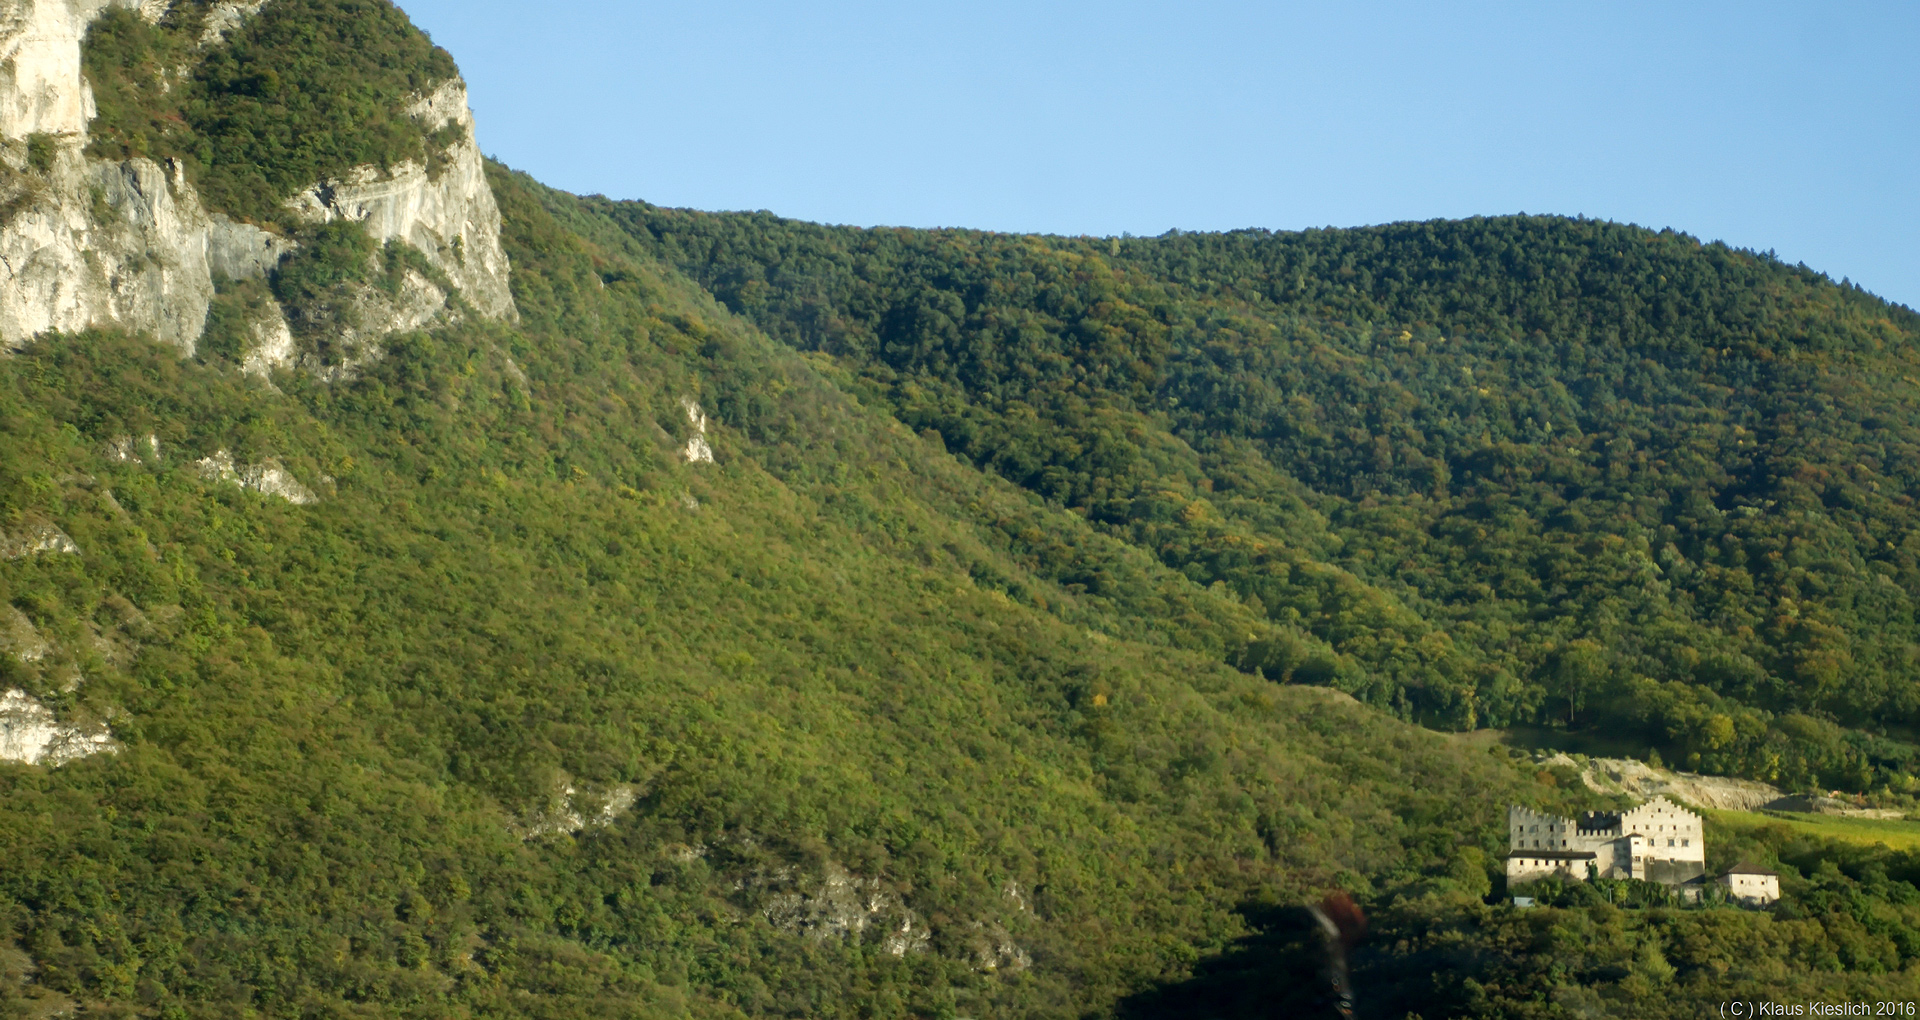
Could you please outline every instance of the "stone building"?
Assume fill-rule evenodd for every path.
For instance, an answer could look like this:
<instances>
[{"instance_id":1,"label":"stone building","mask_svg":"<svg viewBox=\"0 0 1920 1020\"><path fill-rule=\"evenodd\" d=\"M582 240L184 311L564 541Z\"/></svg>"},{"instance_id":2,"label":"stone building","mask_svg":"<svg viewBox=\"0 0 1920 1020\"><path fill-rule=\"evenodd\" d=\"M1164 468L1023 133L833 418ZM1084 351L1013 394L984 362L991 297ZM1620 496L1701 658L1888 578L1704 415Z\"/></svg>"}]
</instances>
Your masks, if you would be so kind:
<instances>
[{"instance_id":1,"label":"stone building","mask_svg":"<svg viewBox=\"0 0 1920 1020\"><path fill-rule=\"evenodd\" d=\"M1776 872L1741 862L1717 881L1727 887L1729 898L1745 905L1764 906L1780 899L1779 877Z\"/></svg>"},{"instance_id":2,"label":"stone building","mask_svg":"<svg viewBox=\"0 0 1920 1020\"><path fill-rule=\"evenodd\" d=\"M1509 809L1507 871L1509 887L1556 875L1580 881L1595 877L1638 879L1696 891L1705 876L1704 830L1701 817L1659 796L1648 802L1621 813L1586 813L1577 819L1551 815L1515 805Z\"/></svg>"}]
</instances>

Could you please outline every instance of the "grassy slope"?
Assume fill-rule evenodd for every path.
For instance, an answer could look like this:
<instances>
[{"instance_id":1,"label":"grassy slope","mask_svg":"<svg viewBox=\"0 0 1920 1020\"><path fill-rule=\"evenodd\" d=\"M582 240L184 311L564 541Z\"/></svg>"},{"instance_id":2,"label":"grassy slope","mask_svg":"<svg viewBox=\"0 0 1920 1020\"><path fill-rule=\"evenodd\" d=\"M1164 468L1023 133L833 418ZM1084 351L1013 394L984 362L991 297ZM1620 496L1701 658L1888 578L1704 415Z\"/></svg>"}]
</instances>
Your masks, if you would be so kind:
<instances>
[{"instance_id":1,"label":"grassy slope","mask_svg":"<svg viewBox=\"0 0 1920 1020\"><path fill-rule=\"evenodd\" d=\"M1726 826L1732 832L1743 832L1771 825L1783 826L1795 833L1803 836L1865 846L1883 846L1898 850L1920 849L1920 824L1902 819L1879 819L1792 813L1762 812L1712 811L1707 815L1714 824Z\"/></svg>"}]
</instances>

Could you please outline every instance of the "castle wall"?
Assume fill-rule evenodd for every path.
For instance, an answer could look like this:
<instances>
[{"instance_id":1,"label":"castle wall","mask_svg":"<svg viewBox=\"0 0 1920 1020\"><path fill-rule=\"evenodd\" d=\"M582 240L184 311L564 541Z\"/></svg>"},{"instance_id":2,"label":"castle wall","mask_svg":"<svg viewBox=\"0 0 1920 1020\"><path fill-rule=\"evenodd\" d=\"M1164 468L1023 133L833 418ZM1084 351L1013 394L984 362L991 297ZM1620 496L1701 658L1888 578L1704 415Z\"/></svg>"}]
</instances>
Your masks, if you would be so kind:
<instances>
[{"instance_id":1,"label":"castle wall","mask_svg":"<svg viewBox=\"0 0 1920 1020\"><path fill-rule=\"evenodd\" d=\"M1554 873L1585 880L1589 863L1599 877L1639 879L1677 886L1705 875L1704 823L1699 815L1660 797L1623 813L1584 815L1582 822L1518 806L1509 807L1508 832L1509 842L1508 875L1510 883L1531 881ZM1581 854L1592 854L1591 859L1573 859Z\"/></svg>"},{"instance_id":2,"label":"castle wall","mask_svg":"<svg viewBox=\"0 0 1920 1020\"><path fill-rule=\"evenodd\" d=\"M1590 859L1571 853L1556 853L1551 856L1529 856L1522 852L1517 852L1507 858L1507 880L1510 887L1555 876L1574 881L1586 881L1589 876Z\"/></svg>"},{"instance_id":3,"label":"castle wall","mask_svg":"<svg viewBox=\"0 0 1920 1020\"><path fill-rule=\"evenodd\" d=\"M1673 804L1661 796L1620 815L1623 832L1642 834L1646 842L1644 853L1647 858L1677 861L1696 861L1704 864L1704 833L1703 822L1699 815Z\"/></svg>"},{"instance_id":4,"label":"castle wall","mask_svg":"<svg viewBox=\"0 0 1920 1020\"><path fill-rule=\"evenodd\" d=\"M1643 878L1647 881L1674 886L1696 879L1701 878L1705 875L1705 866L1703 861L1648 859L1643 864Z\"/></svg>"},{"instance_id":5,"label":"castle wall","mask_svg":"<svg viewBox=\"0 0 1920 1020\"><path fill-rule=\"evenodd\" d=\"M1571 845L1575 829L1572 819L1536 811L1521 806L1510 806L1509 812L1508 834L1510 851L1542 850L1563 851L1574 849Z\"/></svg>"}]
</instances>

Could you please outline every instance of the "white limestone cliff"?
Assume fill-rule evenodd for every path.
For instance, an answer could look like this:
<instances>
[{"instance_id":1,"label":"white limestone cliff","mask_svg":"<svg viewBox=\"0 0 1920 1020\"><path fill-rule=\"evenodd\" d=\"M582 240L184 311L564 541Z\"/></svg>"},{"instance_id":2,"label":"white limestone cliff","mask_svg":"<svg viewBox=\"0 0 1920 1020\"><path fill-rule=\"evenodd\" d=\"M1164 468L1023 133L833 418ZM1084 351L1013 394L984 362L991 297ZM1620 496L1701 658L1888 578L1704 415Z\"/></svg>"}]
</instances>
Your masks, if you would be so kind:
<instances>
[{"instance_id":1,"label":"white limestone cliff","mask_svg":"<svg viewBox=\"0 0 1920 1020\"><path fill-rule=\"evenodd\" d=\"M0 193L0 347L14 348L44 330L75 330L91 325L118 325L147 331L189 352L202 329L212 289L205 257L207 217L180 170L143 159L115 163L87 159L81 154L95 102L81 69L81 40L92 18L116 4L156 16L155 4L139 0L0 0ZM28 138L38 135L53 149L50 165L29 166Z\"/></svg>"},{"instance_id":2,"label":"white limestone cliff","mask_svg":"<svg viewBox=\"0 0 1920 1020\"><path fill-rule=\"evenodd\" d=\"M700 405L690 397L682 397L681 405L694 432L685 447L683 454L689 463L710 463L714 461L713 451L707 439L707 433L709 421Z\"/></svg>"},{"instance_id":3,"label":"white limestone cliff","mask_svg":"<svg viewBox=\"0 0 1920 1020\"><path fill-rule=\"evenodd\" d=\"M401 239L421 251L433 266L443 272L475 309L492 318L513 318L516 314L508 284L508 261L500 242L501 215L485 177L482 157L476 142L464 82L454 78L413 104L409 111L430 133L453 123L461 132L434 169L408 160L384 172L372 166L359 167L344 179L323 181L292 199L287 205L309 221L355 220L363 223L375 240Z\"/></svg>"},{"instance_id":4,"label":"white limestone cliff","mask_svg":"<svg viewBox=\"0 0 1920 1020\"><path fill-rule=\"evenodd\" d=\"M50 710L24 691L13 689L0 694L0 760L53 767L98 753L116 751L118 746L108 732L86 732L76 727L60 724Z\"/></svg>"},{"instance_id":5,"label":"white limestone cliff","mask_svg":"<svg viewBox=\"0 0 1920 1020\"><path fill-rule=\"evenodd\" d=\"M17 347L46 330L76 331L90 326L115 325L148 332L189 354L202 330L214 289L207 259L208 218L178 164L164 166L146 158L112 162L85 159L80 138L60 138L51 169L41 176L26 166L25 144L11 139L0 143L0 162L18 178L42 177L25 185L34 191L14 214L0 223L0 346Z\"/></svg>"},{"instance_id":6,"label":"white limestone cliff","mask_svg":"<svg viewBox=\"0 0 1920 1020\"><path fill-rule=\"evenodd\" d=\"M194 463L196 468L206 480L223 482L245 489L281 498L296 505L305 505L317 502L317 497L287 471L277 460L270 458L258 464L237 464L228 450L222 449Z\"/></svg>"},{"instance_id":7,"label":"white limestone cliff","mask_svg":"<svg viewBox=\"0 0 1920 1020\"><path fill-rule=\"evenodd\" d=\"M80 43L87 26L99 12L115 4L110 0L0 0L0 134L13 139L35 134L82 134L94 113L94 98L81 73Z\"/></svg>"},{"instance_id":8,"label":"white limestone cliff","mask_svg":"<svg viewBox=\"0 0 1920 1020\"><path fill-rule=\"evenodd\" d=\"M295 247L292 242L268 231L207 212L179 164L145 159L97 160L83 155L95 102L81 69L81 41L91 20L111 6L124 6L156 18L168 7L164 0L0 0L0 350L16 349L43 332L111 326L146 332L190 355L203 329L216 278L263 278ZM307 220L358 219L379 242L397 238L419 249L482 316L514 318L498 209L486 181L462 82L455 78L415 101L410 110L430 132L452 123L461 129L434 168L405 162L387 171L361 166L338 181L320 182L289 204ZM255 349L246 353L247 368L257 373L293 361L284 322L258 324ZM408 307L372 319L417 329L444 305L445 295L409 282ZM263 6L264 1L216 4L202 44L216 45ZM53 151L51 161L28 158L33 136Z\"/></svg>"}]
</instances>

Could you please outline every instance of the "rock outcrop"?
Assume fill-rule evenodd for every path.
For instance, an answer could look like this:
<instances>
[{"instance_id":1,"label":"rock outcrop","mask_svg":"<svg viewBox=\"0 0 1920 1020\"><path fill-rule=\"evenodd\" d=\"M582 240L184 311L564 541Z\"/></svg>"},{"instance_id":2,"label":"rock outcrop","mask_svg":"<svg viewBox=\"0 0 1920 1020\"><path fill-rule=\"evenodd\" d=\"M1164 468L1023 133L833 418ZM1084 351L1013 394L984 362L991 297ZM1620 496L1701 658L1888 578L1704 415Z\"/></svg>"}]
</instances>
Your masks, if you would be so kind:
<instances>
[{"instance_id":1,"label":"rock outcrop","mask_svg":"<svg viewBox=\"0 0 1920 1020\"><path fill-rule=\"evenodd\" d=\"M95 101L81 70L81 42L90 21L111 6L124 6L156 19L168 5L152 0L0 0L0 349L18 348L43 332L114 326L147 333L191 355L205 325L216 278L263 278L296 246L289 239L206 210L181 165L171 160L97 160L83 155ZM480 315L514 318L497 206L486 182L463 83L454 78L416 100L410 110L430 132L452 125L458 129L430 166L406 161L388 171L361 166L338 180L320 182L288 203L290 213L313 222L346 219L362 222L377 241L397 239L418 248ZM272 323L262 323L246 362L255 373L291 362L291 336ZM216 45L264 4L227 2L211 10L203 45ZM413 329L426 320L410 311L373 319ZM438 300L401 302L406 309L443 307L446 296L422 280ZM428 296L412 283L408 299Z\"/></svg>"},{"instance_id":2,"label":"rock outcrop","mask_svg":"<svg viewBox=\"0 0 1920 1020\"><path fill-rule=\"evenodd\" d=\"M118 745L106 731L86 732L76 727L61 724L49 709L22 690L14 689L0 693L0 760L35 765L56 766L94 754L116 750Z\"/></svg>"},{"instance_id":3,"label":"rock outcrop","mask_svg":"<svg viewBox=\"0 0 1920 1020\"><path fill-rule=\"evenodd\" d=\"M317 502L317 497L287 471L278 461L271 458L259 464L237 464L228 450L220 449L211 456L195 462L195 467L205 479L234 485L247 490L281 498L297 506Z\"/></svg>"},{"instance_id":4,"label":"rock outcrop","mask_svg":"<svg viewBox=\"0 0 1920 1020\"><path fill-rule=\"evenodd\" d=\"M714 461L713 451L707 439L708 419L698 402L689 397L682 398L681 405L694 432L684 448L683 453L689 463L710 463Z\"/></svg>"},{"instance_id":5,"label":"rock outcrop","mask_svg":"<svg viewBox=\"0 0 1920 1020\"><path fill-rule=\"evenodd\" d=\"M976 921L971 923L968 940L971 962L975 969L984 972L1024 970L1031 966L1032 958L1000 924Z\"/></svg>"},{"instance_id":6,"label":"rock outcrop","mask_svg":"<svg viewBox=\"0 0 1920 1020\"><path fill-rule=\"evenodd\" d=\"M1865 807L1832 797L1813 795L1788 795L1771 785L1752 780L1688 773L1659 768L1634 759L1591 758L1583 761L1562 753L1541 757L1542 763L1578 769L1583 784L1595 792L1606 794L1624 794L1640 799L1668 796L1694 806L1716 810L1800 812L1871 818L1900 818L1908 814L1903 810Z\"/></svg>"},{"instance_id":7,"label":"rock outcrop","mask_svg":"<svg viewBox=\"0 0 1920 1020\"><path fill-rule=\"evenodd\" d=\"M130 0L0 0L0 311L0 346L16 347L45 330L75 330L98 324L141 329L189 352L202 329L213 289L206 262L207 217L179 167L142 159L114 162L91 160L82 155L95 100L81 70L81 40L91 20L110 6L125 6L153 16L152 5ZM31 156L31 139L48 151L37 160Z\"/></svg>"},{"instance_id":8,"label":"rock outcrop","mask_svg":"<svg viewBox=\"0 0 1920 1020\"><path fill-rule=\"evenodd\" d=\"M1765 808L1784 797L1782 791L1770 785L1750 780L1677 772L1655 767L1633 759L1588 758L1584 764L1562 753L1545 759L1546 764L1569 766L1578 769L1583 783L1597 793L1624 794L1644 801L1661 796L1673 797L1691 806L1719 810L1751 811Z\"/></svg>"},{"instance_id":9,"label":"rock outcrop","mask_svg":"<svg viewBox=\"0 0 1920 1020\"><path fill-rule=\"evenodd\" d=\"M239 223L219 213L209 216L206 237L206 260L209 271L215 276L236 280L263 278L297 247L291 240L267 232L249 224Z\"/></svg>"},{"instance_id":10,"label":"rock outcrop","mask_svg":"<svg viewBox=\"0 0 1920 1020\"><path fill-rule=\"evenodd\" d=\"M29 665L45 660L53 651L52 647L34 626L29 618L16 607L8 606L0 613L0 652L11 655L21 663Z\"/></svg>"},{"instance_id":11,"label":"rock outcrop","mask_svg":"<svg viewBox=\"0 0 1920 1020\"><path fill-rule=\"evenodd\" d=\"M46 554L77 554L79 549L76 543L57 526L42 523L27 526L10 533L0 531L0 559L15 559Z\"/></svg>"},{"instance_id":12,"label":"rock outcrop","mask_svg":"<svg viewBox=\"0 0 1920 1020\"><path fill-rule=\"evenodd\" d=\"M132 436L124 435L116 436L107 443L106 456L108 460L118 463L136 463L159 462L161 455L160 443L156 435L150 433L142 440L135 440Z\"/></svg>"},{"instance_id":13,"label":"rock outcrop","mask_svg":"<svg viewBox=\"0 0 1920 1020\"><path fill-rule=\"evenodd\" d=\"M27 165L26 144L11 138L0 144L0 162L15 186L31 192L13 215L0 224L0 343L13 348L48 330L72 331L106 324L147 332L190 355L204 326L214 287L206 256L209 220L179 164L140 159L115 162L89 160L80 153L84 138L60 137L50 169L40 172Z\"/></svg>"},{"instance_id":14,"label":"rock outcrop","mask_svg":"<svg viewBox=\"0 0 1920 1020\"><path fill-rule=\"evenodd\" d=\"M856 877L838 865L828 861L818 882L804 881L792 866L764 870L737 883L738 889L759 892L763 897L760 912L774 928L820 939L859 939L872 929L878 929L881 949L894 956L926 950L932 933L924 922L908 909L897 893L880 880Z\"/></svg>"},{"instance_id":15,"label":"rock outcrop","mask_svg":"<svg viewBox=\"0 0 1920 1020\"><path fill-rule=\"evenodd\" d=\"M88 24L102 11L112 6L143 7L132 0L0 0L0 136L22 139L32 134L66 135L84 133L95 111L93 94L82 76L80 45Z\"/></svg>"},{"instance_id":16,"label":"rock outcrop","mask_svg":"<svg viewBox=\"0 0 1920 1020\"><path fill-rule=\"evenodd\" d=\"M414 103L409 112L430 132L452 124L460 131L433 168L409 160L383 172L377 167L360 167L343 179L320 182L290 201L288 206L310 222L328 222L341 218L361 222L376 240L398 239L415 247L458 288L466 301L482 314L496 318L513 318L516 314L508 284L508 261L500 242L501 215L485 177L482 157L476 142L464 82L455 78Z\"/></svg>"},{"instance_id":17,"label":"rock outcrop","mask_svg":"<svg viewBox=\"0 0 1920 1020\"><path fill-rule=\"evenodd\" d=\"M246 0L242 3L231 0L220 0L209 9L199 42L202 47L214 45L224 41L249 18L256 14L265 4L267 0Z\"/></svg>"},{"instance_id":18,"label":"rock outcrop","mask_svg":"<svg viewBox=\"0 0 1920 1020\"><path fill-rule=\"evenodd\" d=\"M633 807L639 796L639 788L628 784L618 784L603 788L587 784L561 783L543 810L536 812L522 820L514 829L524 840L546 835L577 833L589 828L604 828L610 826Z\"/></svg>"},{"instance_id":19,"label":"rock outcrop","mask_svg":"<svg viewBox=\"0 0 1920 1020\"><path fill-rule=\"evenodd\" d=\"M265 379L269 377L274 369L297 367L299 351L284 314L277 304L268 304L261 313L248 321L249 341L242 363L243 373Z\"/></svg>"}]
</instances>

